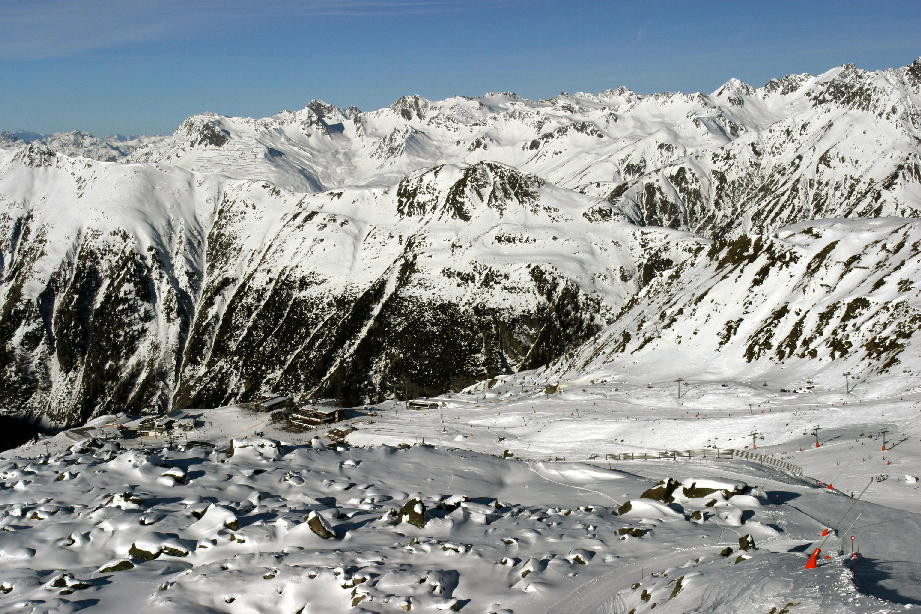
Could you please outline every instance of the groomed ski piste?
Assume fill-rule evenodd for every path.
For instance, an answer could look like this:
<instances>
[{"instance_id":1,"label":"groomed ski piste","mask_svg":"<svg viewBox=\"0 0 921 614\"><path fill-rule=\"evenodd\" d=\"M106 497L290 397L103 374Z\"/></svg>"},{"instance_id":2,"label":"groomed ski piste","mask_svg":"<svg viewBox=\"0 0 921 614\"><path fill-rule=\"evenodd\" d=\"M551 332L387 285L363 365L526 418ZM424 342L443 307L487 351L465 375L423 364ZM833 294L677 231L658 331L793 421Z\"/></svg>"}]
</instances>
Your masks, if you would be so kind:
<instances>
[{"instance_id":1,"label":"groomed ski piste","mask_svg":"<svg viewBox=\"0 0 921 614\"><path fill-rule=\"evenodd\" d=\"M921 393L895 381L859 382L848 391L808 385L782 392L774 382L696 381L674 382L563 381L538 386L539 374L523 373L431 400L430 409L414 410L397 401L347 411L345 421L297 433L263 413L237 406L175 412L197 426L175 437L121 438L118 425L136 426L139 418L109 416L0 455L0 612L166 612L301 613L435 611L490 613L764 612L901 612L921 605L921 496L916 479L921 457ZM818 547L817 568L805 568Z\"/></svg>"}]
</instances>

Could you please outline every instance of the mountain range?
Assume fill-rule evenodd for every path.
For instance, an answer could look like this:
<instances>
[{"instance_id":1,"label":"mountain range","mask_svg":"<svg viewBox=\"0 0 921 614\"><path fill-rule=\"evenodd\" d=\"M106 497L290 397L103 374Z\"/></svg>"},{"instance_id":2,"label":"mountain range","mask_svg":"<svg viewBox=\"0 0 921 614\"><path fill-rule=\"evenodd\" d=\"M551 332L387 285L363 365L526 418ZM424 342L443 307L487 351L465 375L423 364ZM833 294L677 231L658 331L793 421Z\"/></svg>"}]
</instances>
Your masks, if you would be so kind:
<instances>
[{"instance_id":1,"label":"mountain range","mask_svg":"<svg viewBox=\"0 0 921 614\"><path fill-rule=\"evenodd\" d=\"M547 381L584 377L786 376L793 383L859 371L875 377L903 377L917 372L921 305L916 284L921 238L921 58L905 67L870 73L848 64L817 75L788 75L756 88L732 79L712 93L638 94L624 88L529 101L509 92L434 101L409 95L380 110L341 109L319 101L263 119L195 115L167 137L99 138L81 133L0 137L0 412L65 427L102 414L209 407L279 391L334 398L349 405L456 390L500 375L533 369Z\"/></svg>"}]
</instances>

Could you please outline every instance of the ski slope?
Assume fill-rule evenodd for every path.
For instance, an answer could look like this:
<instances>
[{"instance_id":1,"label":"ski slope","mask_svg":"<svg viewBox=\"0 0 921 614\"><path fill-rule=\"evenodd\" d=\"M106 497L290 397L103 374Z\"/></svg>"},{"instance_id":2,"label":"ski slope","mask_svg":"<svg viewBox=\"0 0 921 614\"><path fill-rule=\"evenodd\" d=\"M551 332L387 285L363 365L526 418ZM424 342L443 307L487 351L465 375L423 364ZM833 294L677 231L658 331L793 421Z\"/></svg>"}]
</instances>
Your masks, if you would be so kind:
<instances>
[{"instance_id":1,"label":"ski slope","mask_svg":"<svg viewBox=\"0 0 921 614\"><path fill-rule=\"evenodd\" d=\"M778 391L739 383L687 383L679 403L673 382L650 385L565 383L550 395L511 377L488 388L442 397L439 409L409 410L392 401L349 413L345 422L303 433L288 432L268 416L235 406L182 412L176 416L199 420L196 429L168 441L152 437L119 440L114 426L138 421L111 415L0 457L4 607L37 612L68 612L90 605L97 611L268 612L367 612L455 610L477 612L704 612L779 611L896 612L921 603L918 579L921 557L911 536L921 529L921 491L903 479L921 459L920 394L873 398L828 390L798 400ZM800 477L745 459L604 460L604 453L698 447L711 444L744 449L748 431L763 431L757 450L802 465ZM645 491L670 478L681 482L670 501L655 500ZM816 571L804 569L806 555L819 545L828 556ZM801 430L822 423L820 449ZM851 569L849 535L856 535L861 557ZM860 500L847 496L884 472L890 478L872 482ZM892 450L882 453L876 436L885 425ZM309 528L314 513L329 534L326 540ZM425 507L423 526L409 522L418 503ZM740 551L739 539L749 534L757 548ZM824 528L839 529L822 542Z\"/></svg>"}]
</instances>

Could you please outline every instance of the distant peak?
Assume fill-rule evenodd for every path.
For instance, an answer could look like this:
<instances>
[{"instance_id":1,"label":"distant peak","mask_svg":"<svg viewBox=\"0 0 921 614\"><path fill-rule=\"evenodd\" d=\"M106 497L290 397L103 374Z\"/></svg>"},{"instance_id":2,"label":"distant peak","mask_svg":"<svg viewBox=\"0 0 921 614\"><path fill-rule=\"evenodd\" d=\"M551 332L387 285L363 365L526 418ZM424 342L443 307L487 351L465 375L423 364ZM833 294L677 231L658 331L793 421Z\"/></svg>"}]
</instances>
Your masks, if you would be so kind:
<instances>
[{"instance_id":1,"label":"distant peak","mask_svg":"<svg viewBox=\"0 0 921 614\"><path fill-rule=\"evenodd\" d=\"M226 143L230 135L229 131L223 128L217 120L219 116L213 113L208 113L191 117L185 120L179 129L190 137L190 146L208 146L221 147Z\"/></svg>"},{"instance_id":2,"label":"distant peak","mask_svg":"<svg viewBox=\"0 0 921 614\"><path fill-rule=\"evenodd\" d=\"M389 106L398 113L405 119L410 120L414 118L424 118L430 101L421 95L415 94L401 97Z\"/></svg>"},{"instance_id":3,"label":"distant peak","mask_svg":"<svg viewBox=\"0 0 921 614\"><path fill-rule=\"evenodd\" d=\"M25 142L26 143L30 143L45 138L47 135L35 132L20 130L15 131L4 131L0 132L0 138Z\"/></svg>"},{"instance_id":4,"label":"distant peak","mask_svg":"<svg viewBox=\"0 0 921 614\"><path fill-rule=\"evenodd\" d=\"M868 72L851 63L847 63L837 67L833 68L819 76L819 80L821 81L844 80L852 78L860 78L865 76Z\"/></svg>"},{"instance_id":5,"label":"distant peak","mask_svg":"<svg viewBox=\"0 0 921 614\"><path fill-rule=\"evenodd\" d=\"M785 95L794 92L806 82L812 75L805 73L799 74L791 74L778 78L772 79L765 84L761 89L765 92L769 94L776 92Z\"/></svg>"},{"instance_id":6,"label":"distant peak","mask_svg":"<svg viewBox=\"0 0 921 614\"><path fill-rule=\"evenodd\" d=\"M717 98L725 98L731 105L742 106L744 103L744 97L754 94L754 88L737 78L731 78L711 95Z\"/></svg>"},{"instance_id":7,"label":"distant peak","mask_svg":"<svg viewBox=\"0 0 921 614\"><path fill-rule=\"evenodd\" d=\"M331 115L341 113L341 110L336 106L319 99L313 99L308 103L307 108L314 113L317 117L322 118Z\"/></svg>"},{"instance_id":8,"label":"distant peak","mask_svg":"<svg viewBox=\"0 0 921 614\"><path fill-rule=\"evenodd\" d=\"M599 93L599 96L607 97L616 96L637 96L636 92L625 86L621 85L620 87L605 90Z\"/></svg>"},{"instance_id":9,"label":"distant peak","mask_svg":"<svg viewBox=\"0 0 921 614\"><path fill-rule=\"evenodd\" d=\"M911 81L916 85L921 85L921 57L918 57L909 65L905 68L906 74Z\"/></svg>"},{"instance_id":10,"label":"distant peak","mask_svg":"<svg viewBox=\"0 0 921 614\"><path fill-rule=\"evenodd\" d=\"M507 98L517 100L521 97L516 93L512 91L502 91L500 92L488 92L484 94L483 98Z\"/></svg>"},{"instance_id":11,"label":"distant peak","mask_svg":"<svg viewBox=\"0 0 921 614\"><path fill-rule=\"evenodd\" d=\"M717 91L730 90L734 91L739 90L751 91L753 89L751 86L737 78L733 77L726 81Z\"/></svg>"},{"instance_id":12,"label":"distant peak","mask_svg":"<svg viewBox=\"0 0 921 614\"><path fill-rule=\"evenodd\" d=\"M840 70L839 75L862 75L868 72L860 68L854 63L848 63L841 66Z\"/></svg>"}]
</instances>

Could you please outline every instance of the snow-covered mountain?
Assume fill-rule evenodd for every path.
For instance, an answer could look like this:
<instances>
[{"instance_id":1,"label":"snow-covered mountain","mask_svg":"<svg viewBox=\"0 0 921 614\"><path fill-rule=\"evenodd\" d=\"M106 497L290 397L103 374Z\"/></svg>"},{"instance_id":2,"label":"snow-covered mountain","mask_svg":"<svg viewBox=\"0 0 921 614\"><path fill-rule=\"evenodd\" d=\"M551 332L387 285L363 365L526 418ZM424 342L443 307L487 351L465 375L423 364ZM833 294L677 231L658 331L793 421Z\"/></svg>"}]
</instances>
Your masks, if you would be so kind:
<instances>
[{"instance_id":1,"label":"snow-covered mountain","mask_svg":"<svg viewBox=\"0 0 921 614\"><path fill-rule=\"evenodd\" d=\"M626 367L653 353L688 352L691 367L710 358L767 369L809 360L817 372L829 364L863 366L890 373L917 358L917 289L909 282L918 262L919 226L913 221L921 206L921 58L905 68L870 73L848 65L817 76L793 75L755 89L733 79L710 95L671 93L642 96L625 89L531 101L506 93L432 101L413 95L372 113L312 102L305 109L260 119L200 115L187 119L173 135L119 143L75 133L25 142L10 138L0 149L0 382L2 412L40 416L56 424L74 424L104 413L220 404L264 392L287 391L334 397L350 404L387 397L431 394L553 362L551 375ZM857 335L842 341L841 326Z\"/></svg>"},{"instance_id":2,"label":"snow-covered mountain","mask_svg":"<svg viewBox=\"0 0 921 614\"><path fill-rule=\"evenodd\" d=\"M494 160L538 176L558 186L606 199L634 223L686 229L708 236L721 236L742 222L753 230L770 230L804 219L831 217L916 216L921 195L921 58L907 67L869 73L849 64L818 75L790 75L755 89L733 78L710 95L675 93L640 95L623 88L595 94L562 94L547 100L529 101L509 93L431 101L418 96L405 97L385 108L370 112L340 109L316 100L302 110L260 119L199 115L187 119L173 136L139 147L130 157L133 161L162 162L201 172L219 172L235 178L260 178L294 191L321 191L349 186L391 186L406 175L437 163L471 164Z\"/></svg>"},{"instance_id":3,"label":"snow-covered mountain","mask_svg":"<svg viewBox=\"0 0 921 614\"><path fill-rule=\"evenodd\" d=\"M649 381L680 377L702 379L740 378L755 382L760 378L785 381L804 389L814 381L833 387L842 381L841 375L849 371L867 380L902 379L906 388L911 387L919 371L921 351L921 295L917 284L921 269L921 221L881 217L873 220L827 220L794 224L769 235L739 235L731 240L701 241L693 257L682 261L634 295L614 323L572 354L547 369L546 377L634 378Z\"/></svg>"},{"instance_id":4,"label":"snow-covered mountain","mask_svg":"<svg viewBox=\"0 0 921 614\"><path fill-rule=\"evenodd\" d=\"M314 194L287 193L266 182L232 180L165 167L103 163L60 155L34 146L8 155L0 161L0 192L3 196L3 327L5 410L27 407L58 422L81 421L101 411L214 405L259 392L289 390L334 396L350 403L392 395L432 394L512 370L542 365L596 331L643 284L650 260L679 257L681 232L637 227L613 217L604 201L559 188L496 162L462 167L444 165L410 175L394 188L357 188Z\"/></svg>"},{"instance_id":5,"label":"snow-covered mountain","mask_svg":"<svg viewBox=\"0 0 921 614\"><path fill-rule=\"evenodd\" d=\"M104 137L97 137L84 131L74 131L47 135L31 132L19 131L15 132L0 132L0 148L15 148L32 143L68 155L78 157L87 157L102 161L123 161L138 147L161 139L164 137L143 135L131 136L115 135Z\"/></svg>"}]
</instances>

